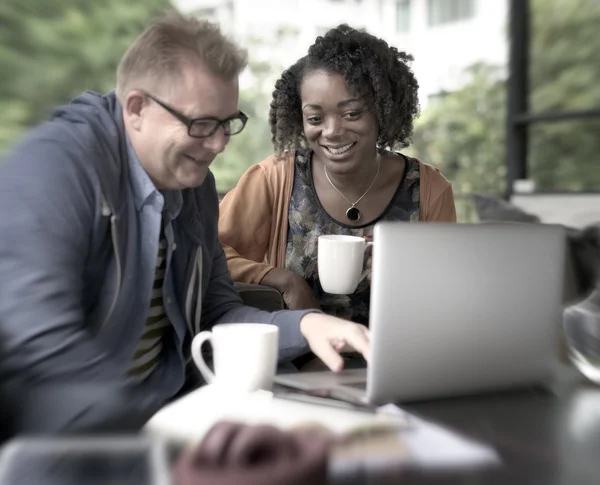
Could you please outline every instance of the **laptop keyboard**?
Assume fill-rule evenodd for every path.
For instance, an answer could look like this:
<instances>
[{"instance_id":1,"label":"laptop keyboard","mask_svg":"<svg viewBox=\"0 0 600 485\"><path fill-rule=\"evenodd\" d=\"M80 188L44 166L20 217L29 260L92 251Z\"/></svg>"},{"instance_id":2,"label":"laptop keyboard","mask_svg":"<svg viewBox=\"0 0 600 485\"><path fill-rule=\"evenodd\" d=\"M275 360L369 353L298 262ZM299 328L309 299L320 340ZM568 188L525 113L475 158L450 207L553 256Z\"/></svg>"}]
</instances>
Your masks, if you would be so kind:
<instances>
[{"instance_id":1,"label":"laptop keyboard","mask_svg":"<svg viewBox=\"0 0 600 485\"><path fill-rule=\"evenodd\" d=\"M347 382L343 382L341 386L354 388L362 390L366 390L366 380L362 380L361 381Z\"/></svg>"}]
</instances>

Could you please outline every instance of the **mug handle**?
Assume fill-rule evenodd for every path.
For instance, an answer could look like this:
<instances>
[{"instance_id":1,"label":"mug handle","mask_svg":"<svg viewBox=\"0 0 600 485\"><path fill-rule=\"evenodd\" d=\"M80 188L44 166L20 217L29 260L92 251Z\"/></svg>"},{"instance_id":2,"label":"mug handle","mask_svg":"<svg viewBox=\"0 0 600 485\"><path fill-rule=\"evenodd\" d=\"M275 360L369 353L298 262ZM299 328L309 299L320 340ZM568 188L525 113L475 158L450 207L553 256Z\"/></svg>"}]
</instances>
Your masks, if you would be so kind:
<instances>
[{"instance_id":1,"label":"mug handle","mask_svg":"<svg viewBox=\"0 0 600 485\"><path fill-rule=\"evenodd\" d=\"M206 342L211 342L212 346L212 332L208 331L202 331L194 337L191 346L191 351L192 357L200 372L208 384L214 383L215 375L209 368L202 356L201 347Z\"/></svg>"},{"instance_id":2,"label":"mug handle","mask_svg":"<svg viewBox=\"0 0 600 485\"><path fill-rule=\"evenodd\" d=\"M371 272L371 271L370 267L369 269L365 269L361 275L360 280L359 278L359 283L365 279ZM371 246L375 243L367 241L365 247L365 252Z\"/></svg>"}]
</instances>

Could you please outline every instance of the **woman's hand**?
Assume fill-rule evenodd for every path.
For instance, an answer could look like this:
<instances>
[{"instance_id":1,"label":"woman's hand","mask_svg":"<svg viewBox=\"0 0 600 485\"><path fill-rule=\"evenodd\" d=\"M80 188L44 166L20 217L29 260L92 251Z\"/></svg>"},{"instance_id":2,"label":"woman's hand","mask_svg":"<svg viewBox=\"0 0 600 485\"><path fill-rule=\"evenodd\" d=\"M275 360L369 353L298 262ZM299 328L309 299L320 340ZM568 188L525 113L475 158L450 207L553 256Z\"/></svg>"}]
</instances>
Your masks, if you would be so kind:
<instances>
[{"instance_id":1,"label":"woman's hand","mask_svg":"<svg viewBox=\"0 0 600 485\"><path fill-rule=\"evenodd\" d=\"M288 309L292 310L313 309L320 309L319 303L316 299L312 290L306 281L296 274L288 270L278 268L274 268L266 274L261 281L260 284L276 288L282 295Z\"/></svg>"},{"instance_id":2,"label":"woman's hand","mask_svg":"<svg viewBox=\"0 0 600 485\"><path fill-rule=\"evenodd\" d=\"M366 270L368 270L368 272L366 276L366 278L370 285L371 281L372 271L372 254L370 251L368 255L367 254L366 265Z\"/></svg>"},{"instance_id":3,"label":"woman's hand","mask_svg":"<svg viewBox=\"0 0 600 485\"><path fill-rule=\"evenodd\" d=\"M371 245L367 250L366 259L365 270L369 271L368 272L366 278L370 285L371 281L372 269L372 265L373 245ZM367 242L371 242L373 241L373 237L369 235L365 236L364 237Z\"/></svg>"}]
</instances>

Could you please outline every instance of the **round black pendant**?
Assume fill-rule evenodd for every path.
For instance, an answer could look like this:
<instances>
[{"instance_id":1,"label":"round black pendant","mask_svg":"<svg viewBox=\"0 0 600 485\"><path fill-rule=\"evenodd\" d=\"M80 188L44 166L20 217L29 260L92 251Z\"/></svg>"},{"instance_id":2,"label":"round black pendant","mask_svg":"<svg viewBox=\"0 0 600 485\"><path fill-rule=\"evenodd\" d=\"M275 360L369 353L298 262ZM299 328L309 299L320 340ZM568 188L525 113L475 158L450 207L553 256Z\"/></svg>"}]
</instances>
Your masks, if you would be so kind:
<instances>
[{"instance_id":1,"label":"round black pendant","mask_svg":"<svg viewBox=\"0 0 600 485\"><path fill-rule=\"evenodd\" d=\"M357 221L360 219L361 215L360 210L355 207L351 207L347 209L346 214L347 219L351 221Z\"/></svg>"}]
</instances>

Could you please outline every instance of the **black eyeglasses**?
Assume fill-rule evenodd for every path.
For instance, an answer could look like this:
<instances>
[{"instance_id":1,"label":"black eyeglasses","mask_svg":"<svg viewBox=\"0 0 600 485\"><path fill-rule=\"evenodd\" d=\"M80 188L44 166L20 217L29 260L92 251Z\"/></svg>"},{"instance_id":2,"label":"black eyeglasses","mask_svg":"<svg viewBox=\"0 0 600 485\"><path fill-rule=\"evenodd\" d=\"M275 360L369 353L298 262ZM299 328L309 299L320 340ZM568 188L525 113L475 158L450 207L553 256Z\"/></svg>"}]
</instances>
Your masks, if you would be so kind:
<instances>
[{"instance_id":1,"label":"black eyeglasses","mask_svg":"<svg viewBox=\"0 0 600 485\"><path fill-rule=\"evenodd\" d=\"M147 92L143 92L147 97L151 99L180 121L187 127L189 136L196 138L203 138L211 136L222 126L226 136L236 135L243 130L249 117L240 111L237 116L224 120L212 117L208 117L191 119L187 117L167 104Z\"/></svg>"}]
</instances>

